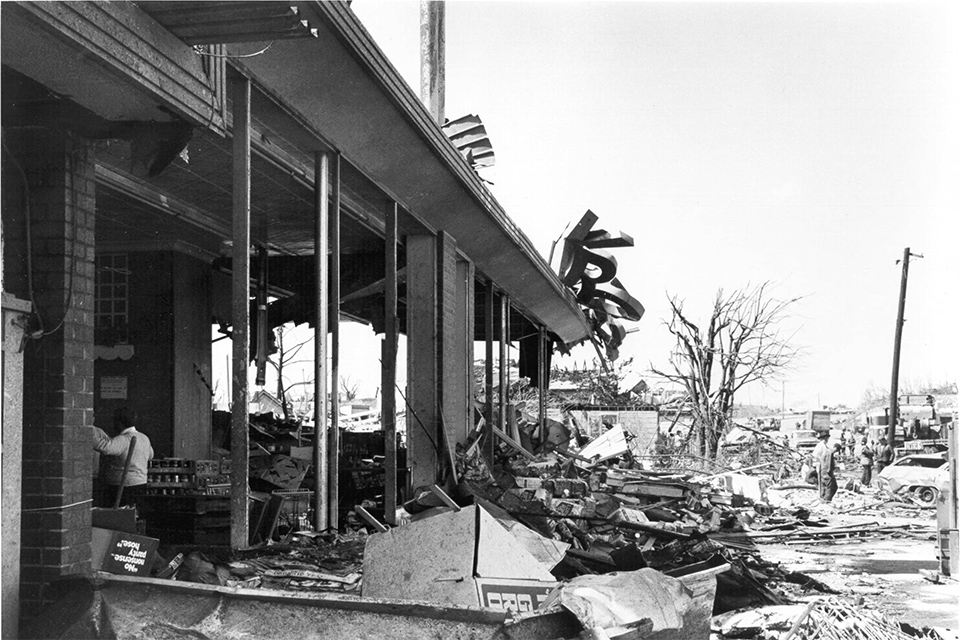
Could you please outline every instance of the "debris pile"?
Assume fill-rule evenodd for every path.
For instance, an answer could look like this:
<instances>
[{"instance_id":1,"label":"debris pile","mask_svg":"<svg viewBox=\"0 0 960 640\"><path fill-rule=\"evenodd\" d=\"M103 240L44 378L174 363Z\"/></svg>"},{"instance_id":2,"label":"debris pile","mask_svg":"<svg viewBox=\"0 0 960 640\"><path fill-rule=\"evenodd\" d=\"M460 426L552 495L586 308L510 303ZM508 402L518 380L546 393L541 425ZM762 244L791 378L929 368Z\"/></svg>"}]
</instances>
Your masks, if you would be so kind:
<instances>
[{"instance_id":1,"label":"debris pile","mask_svg":"<svg viewBox=\"0 0 960 640\"><path fill-rule=\"evenodd\" d=\"M937 640L943 637L936 630L928 629L921 630L889 621L881 613L852 606L838 598L828 598L802 605L774 606L735 612L714 617L711 627L711 640L735 639L780 640L908 640L918 638Z\"/></svg>"},{"instance_id":2,"label":"debris pile","mask_svg":"<svg viewBox=\"0 0 960 640\"><path fill-rule=\"evenodd\" d=\"M591 637L602 638L689 637L786 639L791 638L913 638L877 613L844 605L830 585L760 557L756 543L831 544L862 541L877 536L930 536L930 528L887 518L925 509L910 498L847 482L831 503L821 502L814 486L798 481L797 459L781 452L779 443L760 437L742 438L722 451L722 470L682 469L658 457L655 466L633 458L624 429L616 425L577 449L568 449L570 431L554 422L536 448L527 424L517 423L507 434L493 428L494 443L478 438L468 446L458 446L448 492L436 485L416 489L395 516L393 528L379 520L378 502L364 500L346 517L346 534L290 530L278 541L271 535L254 548L228 556L192 551L185 555L171 548L155 566L155 576L232 587L309 591L509 611L503 637Z\"/></svg>"},{"instance_id":3,"label":"debris pile","mask_svg":"<svg viewBox=\"0 0 960 640\"><path fill-rule=\"evenodd\" d=\"M343 535L321 536L308 532L290 536L290 542L273 543L234 553L224 548L212 548L183 552L174 547L165 548L158 554L153 573L154 577L191 582L234 587L358 594L360 589L362 556L367 537L365 529Z\"/></svg>"}]
</instances>

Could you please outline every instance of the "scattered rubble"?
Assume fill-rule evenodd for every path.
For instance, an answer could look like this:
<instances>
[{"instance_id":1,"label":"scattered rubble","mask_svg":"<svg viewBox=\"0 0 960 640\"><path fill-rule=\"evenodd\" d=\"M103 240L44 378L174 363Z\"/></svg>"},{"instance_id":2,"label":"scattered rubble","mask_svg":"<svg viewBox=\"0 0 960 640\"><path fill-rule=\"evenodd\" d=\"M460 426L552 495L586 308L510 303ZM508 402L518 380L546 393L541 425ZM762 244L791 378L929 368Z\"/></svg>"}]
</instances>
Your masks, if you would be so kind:
<instances>
[{"instance_id":1,"label":"scattered rubble","mask_svg":"<svg viewBox=\"0 0 960 640\"><path fill-rule=\"evenodd\" d=\"M890 519L930 508L914 498L846 483L831 504L820 501L815 487L799 480L799 461L761 437L740 437L712 467L670 468L661 455L652 463L632 456L621 429L614 427L578 450L568 450L561 440L534 448L530 425L519 424L520 439L496 432L493 460L478 440L457 449L456 484L448 494L437 486L419 488L397 513L400 525L392 529L378 520L377 502L359 504L344 535L295 530L227 558L213 552L162 550L153 574L159 577L224 586L325 592L505 609L512 616L503 630L504 637L667 638L670 630L684 629L683 637L744 638L915 638L874 611L846 605L836 590L809 575L820 570L815 564L792 570L762 559L756 543L852 545L875 536L929 537L933 529ZM877 587L851 584L850 592L864 594Z\"/></svg>"}]
</instances>

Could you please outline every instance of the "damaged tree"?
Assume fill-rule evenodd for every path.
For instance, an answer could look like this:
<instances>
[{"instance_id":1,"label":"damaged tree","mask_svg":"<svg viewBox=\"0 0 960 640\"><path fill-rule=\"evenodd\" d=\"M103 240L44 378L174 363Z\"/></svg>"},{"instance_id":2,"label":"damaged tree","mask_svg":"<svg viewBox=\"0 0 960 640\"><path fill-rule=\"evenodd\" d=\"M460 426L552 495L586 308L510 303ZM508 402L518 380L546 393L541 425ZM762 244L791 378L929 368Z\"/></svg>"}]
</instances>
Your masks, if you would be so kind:
<instances>
[{"instance_id":1,"label":"damaged tree","mask_svg":"<svg viewBox=\"0 0 960 640\"><path fill-rule=\"evenodd\" d=\"M277 397L282 404L283 420L290 420L290 405L287 394L295 386L313 384L313 380L288 383L284 368L304 362L303 360L295 360L296 356L303 347L311 342L310 338L302 340L291 346L285 343L285 338L292 330L292 326L283 325L275 328L273 332L275 339L275 357L268 358L267 362L275 369L277 376Z\"/></svg>"},{"instance_id":2,"label":"damaged tree","mask_svg":"<svg viewBox=\"0 0 960 640\"><path fill-rule=\"evenodd\" d=\"M715 299L709 323L705 331L689 320L683 310L683 301L674 296L669 298L672 316L666 324L670 332L676 339L676 346L670 357L671 372L652 369L654 374L684 387L693 419L691 434L700 456L716 458L719 442L730 421L736 392L749 383L768 380L786 368L799 352L781 333L780 324L787 317L789 307L799 299L778 300L770 296L770 282L755 287L738 290L726 296L721 288Z\"/></svg>"}]
</instances>

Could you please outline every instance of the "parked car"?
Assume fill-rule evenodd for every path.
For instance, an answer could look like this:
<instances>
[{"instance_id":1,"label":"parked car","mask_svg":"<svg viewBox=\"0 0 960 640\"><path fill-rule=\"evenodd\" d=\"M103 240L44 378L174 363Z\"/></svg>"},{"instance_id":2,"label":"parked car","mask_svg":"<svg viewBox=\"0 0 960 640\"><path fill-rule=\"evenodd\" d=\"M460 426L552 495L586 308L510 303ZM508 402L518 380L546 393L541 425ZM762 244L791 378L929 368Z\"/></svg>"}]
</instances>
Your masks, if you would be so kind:
<instances>
[{"instance_id":1,"label":"parked car","mask_svg":"<svg viewBox=\"0 0 960 640\"><path fill-rule=\"evenodd\" d=\"M924 503L931 504L936 501L938 491L936 478L939 471L947 468L946 453L936 454L923 454L909 455L899 459L881 471L878 477L878 486L888 489L892 492L911 491Z\"/></svg>"},{"instance_id":2,"label":"parked car","mask_svg":"<svg viewBox=\"0 0 960 640\"><path fill-rule=\"evenodd\" d=\"M794 450L806 452L814 449L819 441L817 436L817 432L813 430L802 429L790 431L787 435L787 445Z\"/></svg>"}]
</instances>

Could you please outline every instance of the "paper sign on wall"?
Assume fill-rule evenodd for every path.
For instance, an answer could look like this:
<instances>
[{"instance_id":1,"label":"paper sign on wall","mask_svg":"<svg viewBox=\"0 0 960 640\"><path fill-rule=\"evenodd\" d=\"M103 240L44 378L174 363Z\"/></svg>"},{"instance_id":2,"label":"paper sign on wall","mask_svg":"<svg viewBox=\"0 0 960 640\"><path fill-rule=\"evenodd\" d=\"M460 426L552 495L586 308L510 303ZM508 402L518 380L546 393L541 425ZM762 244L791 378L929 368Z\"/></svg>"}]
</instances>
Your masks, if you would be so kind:
<instances>
[{"instance_id":1,"label":"paper sign on wall","mask_svg":"<svg viewBox=\"0 0 960 640\"><path fill-rule=\"evenodd\" d=\"M127 399L127 384L128 380L126 376L102 376L100 380L100 397L103 399Z\"/></svg>"}]
</instances>

